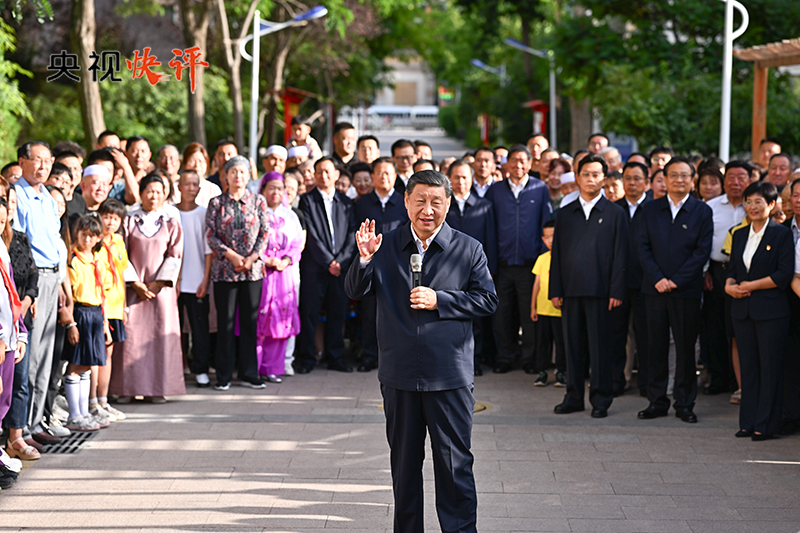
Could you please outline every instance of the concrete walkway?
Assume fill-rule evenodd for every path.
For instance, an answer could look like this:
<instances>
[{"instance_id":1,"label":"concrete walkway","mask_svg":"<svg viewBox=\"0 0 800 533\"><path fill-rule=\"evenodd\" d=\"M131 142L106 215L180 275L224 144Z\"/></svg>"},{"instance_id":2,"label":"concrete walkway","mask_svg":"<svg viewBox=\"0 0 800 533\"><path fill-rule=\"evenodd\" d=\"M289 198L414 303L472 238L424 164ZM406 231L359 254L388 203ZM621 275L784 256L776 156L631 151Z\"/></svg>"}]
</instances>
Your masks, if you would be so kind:
<instances>
[{"instance_id":1,"label":"concrete walkway","mask_svg":"<svg viewBox=\"0 0 800 533\"><path fill-rule=\"evenodd\" d=\"M0 531L85 532L151 532L165 531L308 532L330 529L370 533L392 531L392 498L388 456L376 374L340 374L317 368L310 375L290 377L262 392L235 386L225 393L188 386L190 394L161 405L138 403L126 406L129 419L102 431L74 455L47 455L24 471L15 487L0 494ZM595 532L794 533L800 528L800 437L758 443L734 437L738 410L724 396L700 397L696 410L701 423L689 426L671 416L653 421L637 421L636 414L647 402L631 393L615 401L606 420L592 420L587 412L557 417L551 410L561 400L564 389L533 388L534 377L517 372L476 378L476 398L491 404L492 409L476 415L473 444L479 500L479 531ZM426 460L426 525L429 531L439 531L434 509L432 464Z\"/></svg>"}]
</instances>

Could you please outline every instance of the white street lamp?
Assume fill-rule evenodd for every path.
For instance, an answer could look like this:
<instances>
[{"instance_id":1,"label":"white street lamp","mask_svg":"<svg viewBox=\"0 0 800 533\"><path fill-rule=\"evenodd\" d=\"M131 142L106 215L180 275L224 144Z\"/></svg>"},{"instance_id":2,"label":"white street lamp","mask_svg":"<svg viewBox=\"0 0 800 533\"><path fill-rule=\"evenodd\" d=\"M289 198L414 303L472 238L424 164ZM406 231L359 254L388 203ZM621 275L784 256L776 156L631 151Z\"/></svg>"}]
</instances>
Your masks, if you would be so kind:
<instances>
[{"instance_id":1,"label":"white street lamp","mask_svg":"<svg viewBox=\"0 0 800 533\"><path fill-rule=\"evenodd\" d=\"M477 59L471 59L470 63L474 66L492 74L496 75L500 77L501 85L503 87L507 86L508 79L506 71L506 65L502 64L500 68L496 68L488 65Z\"/></svg>"},{"instance_id":2,"label":"white street lamp","mask_svg":"<svg viewBox=\"0 0 800 533\"><path fill-rule=\"evenodd\" d=\"M260 39L253 38L257 34L259 38L265 35L276 32L289 27L306 25L309 21L324 17L328 11L324 6L317 6L299 15L288 21L279 23L268 21L262 21L258 9L255 13L253 24L253 34L247 35L239 44L240 53L244 59L252 62L250 129L249 156L257 160L258 129L257 125L259 90L259 73ZM253 52L252 56L246 52L245 45L253 39Z\"/></svg>"},{"instance_id":3,"label":"white street lamp","mask_svg":"<svg viewBox=\"0 0 800 533\"><path fill-rule=\"evenodd\" d=\"M722 81L722 92L720 126L719 157L727 163L730 156L730 134L731 112L732 53L733 41L742 35L747 29L749 22L749 14L745 6L736 0L721 0L726 3L725 18ZM735 7L742 15L742 24L737 30L733 32L733 11Z\"/></svg>"},{"instance_id":4,"label":"white street lamp","mask_svg":"<svg viewBox=\"0 0 800 533\"><path fill-rule=\"evenodd\" d=\"M556 74L554 58L554 52L551 50L540 50L529 47L520 42L510 38L507 38L503 41L510 46L527 53L548 60L549 62L549 89L550 123L550 146L555 148L557 143L557 125L556 102Z\"/></svg>"}]
</instances>

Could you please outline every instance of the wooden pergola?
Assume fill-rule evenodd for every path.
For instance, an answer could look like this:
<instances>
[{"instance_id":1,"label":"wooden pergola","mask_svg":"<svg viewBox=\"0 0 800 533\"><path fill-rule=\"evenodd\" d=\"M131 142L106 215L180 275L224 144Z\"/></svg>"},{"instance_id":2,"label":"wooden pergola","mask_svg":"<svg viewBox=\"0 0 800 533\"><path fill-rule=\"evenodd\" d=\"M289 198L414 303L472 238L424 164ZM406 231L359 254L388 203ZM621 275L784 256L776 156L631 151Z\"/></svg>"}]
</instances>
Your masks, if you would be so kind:
<instances>
[{"instance_id":1,"label":"wooden pergola","mask_svg":"<svg viewBox=\"0 0 800 533\"><path fill-rule=\"evenodd\" d=\"M753 156L758 152L761 139L766 138L767 108L767 94L768 72L770 68L800 64L800 38L796 38L779 42L733 51L734 56L742 60L754 63L753 115L751 147Z\"/></svg>"}]
</instances>

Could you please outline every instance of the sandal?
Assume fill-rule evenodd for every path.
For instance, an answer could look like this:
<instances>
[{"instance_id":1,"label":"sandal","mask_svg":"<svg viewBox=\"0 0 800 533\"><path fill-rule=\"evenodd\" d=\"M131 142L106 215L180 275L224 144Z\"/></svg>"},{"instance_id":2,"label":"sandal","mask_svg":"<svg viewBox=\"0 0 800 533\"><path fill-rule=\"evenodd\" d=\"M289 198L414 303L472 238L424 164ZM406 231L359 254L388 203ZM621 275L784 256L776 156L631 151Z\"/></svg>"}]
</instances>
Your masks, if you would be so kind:
<instances>
[{"instance_id":1,"label":"sandal","mask_svg":"<svg viewBox=\"0 0 800 533\"><path fill-rule=\"evenodd\" d=\"M7 452L10 457L16 457L22 460L31 461L38 460L41 456L38 450L32 446L28 445L22 437L15 440L7 442ZM21 442L25 445L20 450L13 447L17 442Z\"/></svg>"}]
</instances>

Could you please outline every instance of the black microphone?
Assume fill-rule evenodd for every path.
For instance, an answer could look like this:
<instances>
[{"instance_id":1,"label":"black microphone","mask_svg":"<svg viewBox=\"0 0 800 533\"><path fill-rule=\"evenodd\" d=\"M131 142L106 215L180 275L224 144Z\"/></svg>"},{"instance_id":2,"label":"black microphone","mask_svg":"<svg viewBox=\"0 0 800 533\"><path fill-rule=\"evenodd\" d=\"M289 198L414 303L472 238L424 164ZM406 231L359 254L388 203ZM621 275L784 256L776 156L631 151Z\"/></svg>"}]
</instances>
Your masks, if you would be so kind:
<instances>
[{"instance_id":1,"label":"black microphone","mask_svg":"<svg viewBox=\"0 0 800 533\"><path fill-rule=\"evenodd\" d=\"M413 282L413 288L419 287L421 284L422 258L420 254L412 254L410 260Z\"/></svg>"}]
</instances>

